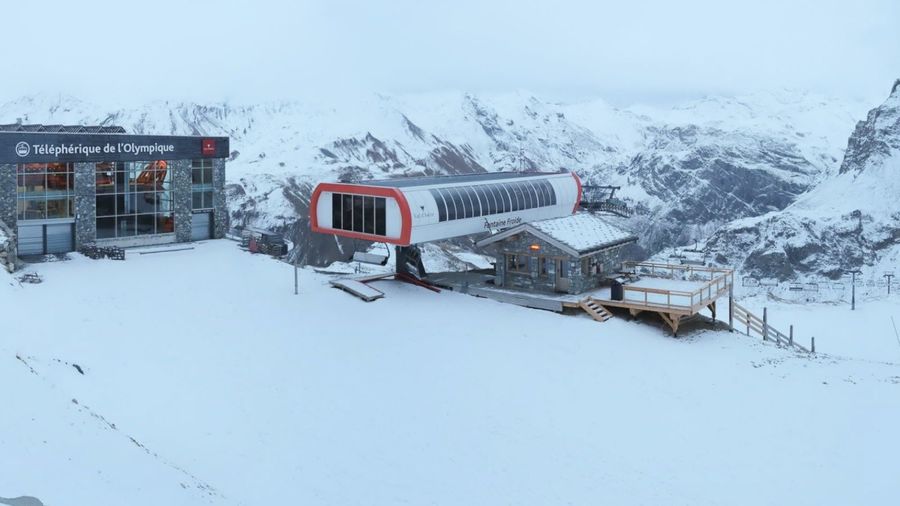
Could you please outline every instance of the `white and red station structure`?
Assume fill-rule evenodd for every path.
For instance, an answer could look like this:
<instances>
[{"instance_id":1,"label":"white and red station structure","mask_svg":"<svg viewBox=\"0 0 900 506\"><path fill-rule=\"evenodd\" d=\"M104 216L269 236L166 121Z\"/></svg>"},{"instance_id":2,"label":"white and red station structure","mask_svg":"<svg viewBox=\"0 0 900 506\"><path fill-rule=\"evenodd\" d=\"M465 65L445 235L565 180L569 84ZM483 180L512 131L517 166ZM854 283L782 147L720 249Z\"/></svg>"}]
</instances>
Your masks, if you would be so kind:
<instances>
[{"instance_id":1,"label":"white and red station structure","mask_svg":"<svg viewBox=\"0 0 900 506\"><path fill-rule=\"evenodd\" d=\"M311 228L315 232L376 242L407 246L456 237L499 230L524 223L572 215L578 208L582 195L582 185L577 175L570 172L547 173L497 172L451 176L419 177L369 181L355 184L341 183L320 183L315 189L311 198L310 211Z\"/></svg>"}]
</instances>

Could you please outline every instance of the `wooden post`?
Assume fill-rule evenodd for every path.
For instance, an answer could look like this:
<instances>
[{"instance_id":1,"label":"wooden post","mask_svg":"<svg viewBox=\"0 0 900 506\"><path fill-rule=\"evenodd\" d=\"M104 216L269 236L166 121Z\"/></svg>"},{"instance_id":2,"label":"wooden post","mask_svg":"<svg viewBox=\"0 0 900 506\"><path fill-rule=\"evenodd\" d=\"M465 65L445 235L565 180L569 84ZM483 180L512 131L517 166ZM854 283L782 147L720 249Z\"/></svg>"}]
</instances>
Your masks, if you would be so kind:
<instances>
[{"instance_id":1,"label":"wooden post","mask_svg":"<svg viewBox=\"0 0 900 506\"><path fill-rule=\"evenodd\" d=\"M793 335L794 337L793 325L790 325L789 332L789 343L792 347L793 345Z\"/></svg>"},{"instance_id":2,"label":"wooden post","mask_svg":"<svg viewBox=\"0 0 900 506\"><path fill-rule=\"evenodd\" d=\"M728 286L728 329L729 327L733 333L734 331L734 285Z\"/></svg>"},{"instance_id":3,"label":"wooden post","mask_svg":"<svg viewBox=\"0 0 900 506\"><path fill-rule=\"evenodd\" d=\"M767 309L768 308L764 307L763 316L763 341L767 341L768 334L767 313Z\"/></svg>"},{"instance_id":4,"label":"wooden post","mask_svg":"<svg viewBox=\"0 0 900 506\"><path fill-rule=\"evenodd\" d=\"M813 336L811 339L811 352L814 353L815 353L815 339Z\"/></svg>"}]
</instances>

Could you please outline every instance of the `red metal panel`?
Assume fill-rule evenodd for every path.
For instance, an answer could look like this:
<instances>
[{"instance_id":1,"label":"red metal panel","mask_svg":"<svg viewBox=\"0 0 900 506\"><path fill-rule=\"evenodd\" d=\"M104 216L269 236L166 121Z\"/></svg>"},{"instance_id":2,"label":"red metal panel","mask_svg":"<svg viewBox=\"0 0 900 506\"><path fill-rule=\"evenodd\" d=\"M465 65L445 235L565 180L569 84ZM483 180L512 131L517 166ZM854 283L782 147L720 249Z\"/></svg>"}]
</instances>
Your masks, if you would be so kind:
<instances>
[{"instance_id":1,"label":"red metal panel","mask_svg":"<svg viewBox=\"0 0 900 506\"><path fill-rule=\"evenodd\" d=\"M406 246L410 245L412 222L411 210L405 196L398 188L360 185L341 183L320 183L315 189L310 201L310 219L311 231L345 237ZM322 192L328 192L391 198L397 202L401 217L401 234L399 239L350 231L319 227L317 213L318 201Z\"/></svg>"},{"instance_id":2,"label":"red metal panel","mask_svg":"<svg viewBox=\"0 0 900 506\"><path fill-rule=\"evenodd\" d=\"M582 198L582 184L580 179L577 174L573 171L571 174L575 180L577 187L577 195L575 204L573 209L573 213L577 212L581 202Z\"/></svg>"}]
</instances>

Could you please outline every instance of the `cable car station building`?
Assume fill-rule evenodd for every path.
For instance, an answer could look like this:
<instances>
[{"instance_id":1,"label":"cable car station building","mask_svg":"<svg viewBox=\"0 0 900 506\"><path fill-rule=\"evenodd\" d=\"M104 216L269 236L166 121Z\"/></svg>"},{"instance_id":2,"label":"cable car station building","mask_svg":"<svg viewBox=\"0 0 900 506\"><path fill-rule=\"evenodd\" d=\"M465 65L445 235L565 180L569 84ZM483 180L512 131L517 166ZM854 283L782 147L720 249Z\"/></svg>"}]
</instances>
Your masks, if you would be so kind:
<instances>
[{"instance_id":1,"label":"cable car station building","mask_svg":"<svg viewBox=\"0 0 900 506\"><path fill-rule=\"evenodd\" d=\"M18 257L74 251L86 245L130 247L224 237L227 218L224 193L225 161L229 154L229 139L224 137L128 135L122 127L109 126L0 125L0 221L15 234Z\"/></svg>"}]
</instances>

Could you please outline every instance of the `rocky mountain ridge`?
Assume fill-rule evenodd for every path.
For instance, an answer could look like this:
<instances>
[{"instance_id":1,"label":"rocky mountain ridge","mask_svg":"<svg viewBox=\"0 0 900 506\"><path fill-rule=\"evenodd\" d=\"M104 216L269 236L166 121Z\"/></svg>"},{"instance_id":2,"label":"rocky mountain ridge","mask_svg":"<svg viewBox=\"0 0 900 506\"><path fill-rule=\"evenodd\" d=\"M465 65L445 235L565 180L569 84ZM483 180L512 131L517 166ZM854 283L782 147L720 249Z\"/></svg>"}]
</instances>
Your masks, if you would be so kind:
<instances>
[{"instance_id":1,"label":"rocky mountain ridge","mask_svg":"<svg viewBox=\"0 0 900 506\"><path fill-rule=\"evenodd\" d=\"M425 174L451 174L503 170L576 170L587 183L622 185L621 194L638 213L623 223L641 237L641 246L649 253L701 239L728 222L784 209L837 171L854 120L861 114L860 105L800 92L766 93L743 97L712 97L667 108L636 106L618 109L600 100L560 104L521 92L504 94L438 93L396 96L374 95L326 103L281 102L255 105L167 103L161 102L109 111L70 97L26 97L0 105L2 122L89 123L120 124L132 132L230 135L234 157L227 167L232 222L285 230L303 245L303 261L322 266L360 245L310 234L306 222L310 189L321 180L357 180Z\"/></svg>"}]
</instances>

